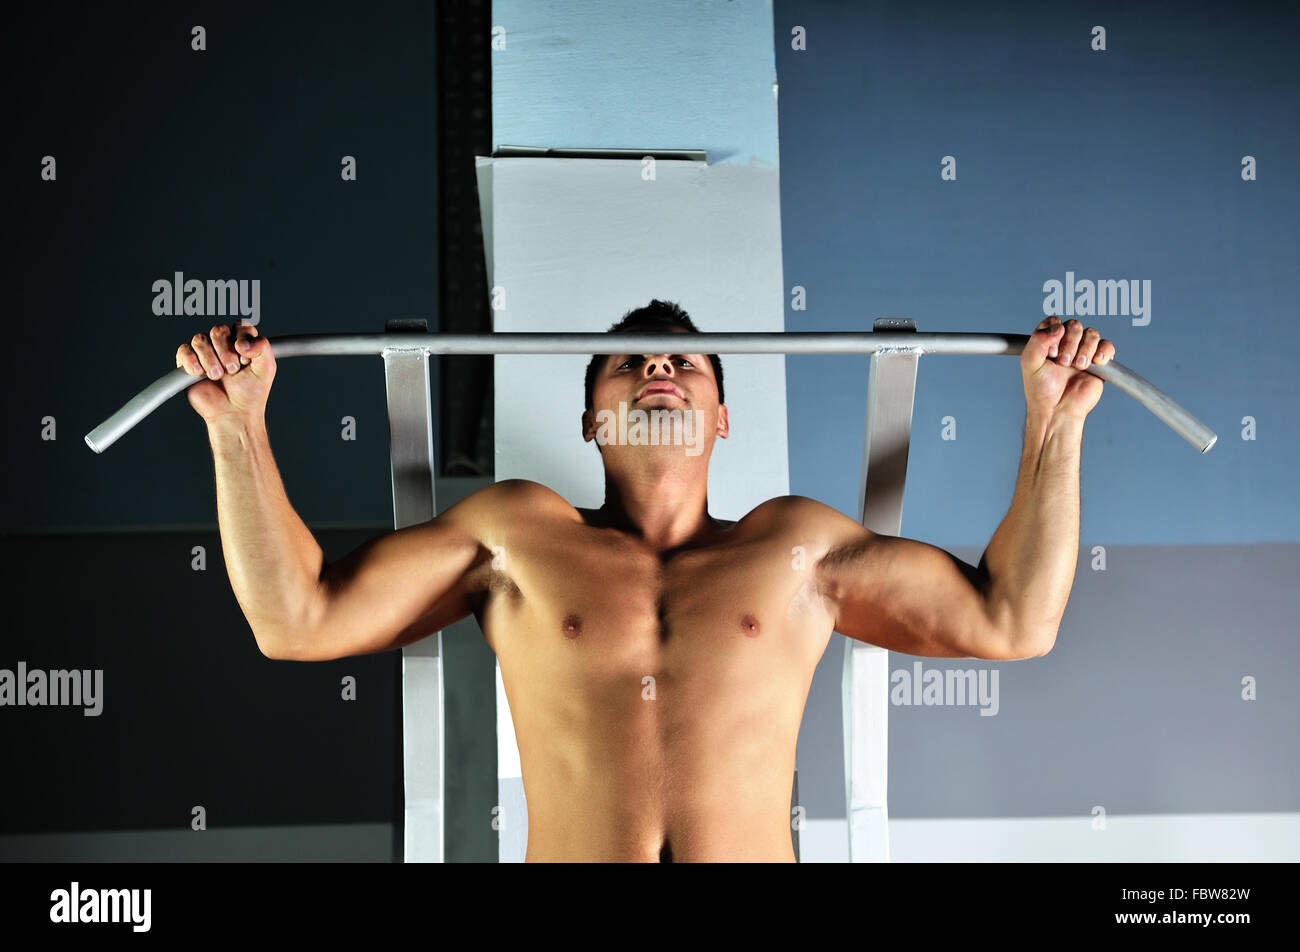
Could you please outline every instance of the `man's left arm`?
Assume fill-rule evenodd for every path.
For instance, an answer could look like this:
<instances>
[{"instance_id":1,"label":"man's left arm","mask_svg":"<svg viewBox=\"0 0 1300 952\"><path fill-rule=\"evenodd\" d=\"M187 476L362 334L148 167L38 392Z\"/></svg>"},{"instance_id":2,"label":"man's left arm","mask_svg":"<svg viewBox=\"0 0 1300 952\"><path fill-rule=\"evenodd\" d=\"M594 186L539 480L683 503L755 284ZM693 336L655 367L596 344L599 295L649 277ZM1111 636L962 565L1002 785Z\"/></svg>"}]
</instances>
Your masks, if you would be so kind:
<instances>
[{"instance_id":1,"label":"man's left arm","mask_svg":"<svg viewBox=\"0 0 1300 952\"><path fill-rule=\"evenodd\" d=\"M1079 533L1081 444L1085 417L1098 404L1104 381L1085 371L1092 363L1105 364L1114 358L1115 345L1078 321L1049 317L1039 324L1022 353L1021 366L1026 398L1025 440L1012 505L987 546L979 567L988 577L986 595L993 624L1009 638L1011 656L1027 657L1045 654L1053 647L1071 590L1077 562Z\"/></svg>"}]
</instances>

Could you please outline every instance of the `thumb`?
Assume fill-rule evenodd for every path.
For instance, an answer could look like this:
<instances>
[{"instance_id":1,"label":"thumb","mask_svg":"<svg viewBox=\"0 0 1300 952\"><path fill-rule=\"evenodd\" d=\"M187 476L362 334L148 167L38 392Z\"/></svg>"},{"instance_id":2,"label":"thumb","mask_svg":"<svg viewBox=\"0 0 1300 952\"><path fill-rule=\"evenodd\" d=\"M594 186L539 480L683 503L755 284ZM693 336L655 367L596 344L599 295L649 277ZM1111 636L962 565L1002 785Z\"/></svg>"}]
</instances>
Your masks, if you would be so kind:
<instances>
[{"instance_id":1,"label":"thumb","mask_svg":"<svg viewBox=\"0 0 1300 952\"><path fill-rule=\"evenodd\" d=\"M259 334L257 326L242 320L235 325L236 334L235 349L241 353L248 353Z\"/></svg>"},{"instance_id":2,"label":"thumb","mask_svg":"<svg viewBox=\"0 0 1300 952\"><path fill-rule=\"evenodd\" d=\"M241 335L240 339L236 342L236 349L245 360L250 361L266 356L270 351L271 344L267 339L258 337Z\"/></svg>"},{"instance_id":3,"label":"thumb","mask_svg":"<svg viewBox=\"0 0 1300 952\"><path fill-rule=\"evenodd\" d=\"M1064 333L1064 326L1056 317L1049 317L1043 321L1031 336L1022 353L1022 367L1029 372L1035 372L1045 364L1050 357L1054 357Z\"/></svg>"}]
</instances>

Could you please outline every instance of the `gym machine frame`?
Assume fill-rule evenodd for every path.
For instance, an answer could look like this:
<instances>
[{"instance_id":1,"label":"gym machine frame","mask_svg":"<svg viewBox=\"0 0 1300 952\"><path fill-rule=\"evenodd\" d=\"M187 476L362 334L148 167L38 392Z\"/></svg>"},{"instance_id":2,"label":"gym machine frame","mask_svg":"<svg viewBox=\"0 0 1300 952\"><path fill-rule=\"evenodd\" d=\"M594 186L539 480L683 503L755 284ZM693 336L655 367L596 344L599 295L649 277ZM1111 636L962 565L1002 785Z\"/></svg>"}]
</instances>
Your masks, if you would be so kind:
<instances>
[{"instance_id":1,"label":"gym machine frame","mask_svg":"<svg viewBox=\"0 0 1300 952\"><path fill-rule=\"evenodd\" d=\"M922 354L1020 355L1030 335L917 332L910 318L876 319L873 332L699 333L688 338L696 352L724 354L871 354L859 510L859 521L877 533L899 536L918 360ZM425 522L436 516L431 391L428 356L444 354L589 355L610 352L613 335L602 333L555 333L429 334L423 321L389 321L383 334L290 335L270 340L276 360L301 356L380 355L385 366L395 530ZM889 860L886 797L888 686L887 650L847 638L842 683L846 798L850 862ZM442 642L440 632L402 649L403 725L405 809L403 835L406 860L443 861L445 836ZM1085 369L1133 397L1204 454L1215 444L1217 435L1156 387L1116 361ZM148 386L84 438L90 449L100 454L164 402L203 379L178 368ZM617 334L619 353L679 353L684 341L678 333Z\"/></svg>"}]
</instances>

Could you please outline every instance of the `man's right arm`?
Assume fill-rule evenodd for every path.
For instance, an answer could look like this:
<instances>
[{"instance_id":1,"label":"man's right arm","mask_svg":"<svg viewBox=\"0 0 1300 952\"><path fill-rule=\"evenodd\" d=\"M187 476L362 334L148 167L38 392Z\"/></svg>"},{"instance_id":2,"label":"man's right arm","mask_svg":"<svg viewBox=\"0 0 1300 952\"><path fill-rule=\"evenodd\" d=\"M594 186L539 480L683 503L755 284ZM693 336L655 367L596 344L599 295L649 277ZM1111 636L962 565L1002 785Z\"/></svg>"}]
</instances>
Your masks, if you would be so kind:
<instances>
[{"instance_id":1,"label":"man's right arm","mask_svg":"<svg viewBox=\"0 0 1300 952\"><path fill-rule=\"evenodd\" d=\"M319 661L392 650L421 639L469 615L472 609L464 583L467 572L489 555L478 540L478 514L491 506L492 487L485 488L435 519L374 538L336 562L326 564L319 543L288 502L262 423L230 422L209 427L216 468L219 526L231 586L264 655L281 660Z\"/></svg>"},{"instance_id":2,"label":"man's right arm","mask_svg":"<svg viewBox=\"0 0 1300 952\"><path fill-rule=\"evenodd\" d=\"M263 417L227 417L209 422L208 431L214 460L219 533L231 587L262 652L269 657L279 657L284 645L298 636L308 619L324 562L322 551L315 538L290 505L273 458Z\"/></svg>"},{"instance_id":3,"label":"man's right arm","mask_svg":"<svg viewBox=\"0 0 1300 952\"><path fill-rule=\"evenodd\" d=\"M488 486L433 520L376 538L336 563L327 565L319 544L290 504L271 452L265 424L265 405L275 373L275 360L269 342L259 337L256 327L241 324L236 330L219 325L177 349L177 365L193 375L210 377L189 387L188 400L207 423L216 476L218 519L224 557L233 591L262 652L273 659L324 660L399 648L468 615L471 609L464 583L467 572L487 554L477 540L495 515L501 490Z\"/></svg>"}]
</instances>

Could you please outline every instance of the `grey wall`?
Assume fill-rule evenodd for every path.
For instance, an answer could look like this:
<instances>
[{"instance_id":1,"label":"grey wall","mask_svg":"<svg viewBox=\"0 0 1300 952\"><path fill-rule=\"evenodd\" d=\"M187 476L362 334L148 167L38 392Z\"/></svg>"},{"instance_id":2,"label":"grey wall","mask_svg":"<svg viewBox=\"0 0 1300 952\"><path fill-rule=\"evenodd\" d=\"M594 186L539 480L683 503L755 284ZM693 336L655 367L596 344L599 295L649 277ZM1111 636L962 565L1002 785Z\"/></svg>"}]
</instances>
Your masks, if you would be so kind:
<instances>
[{"instance_id":1,"label":"grey wall","mask_svg":"<svg viewBox=\"0 0 1300 952\"><path fill-rule=\"evenodd\" d=\"M1300 806L1300 771L1294 738L1300 704L1290 686L1297 668L1294 619L1300 607L1294 580L1300 576L1300 545L1262 544L1253 546L1107 546L1105 570L1094 570L1092 552L1082 553L1068 608L1055 648L1045 657L1015 662L926 658L890 653L890 671L969 671L996 672L996 714L993 705L921 705L890 702L889 807L891 818L1087 816L1095 805L1115 814L1293 812ZM829 670L842 640L837 636L823 661L802 729L800 771L837 769L832 743L839 736L838 670ZM810 816L834 816L839 801L813 801L803 796ZM955 554L974 564L982 548L955 547ZM1245 678L1253 680L1258 700L1243 700Z\"/></svg>"}]
</instances>

